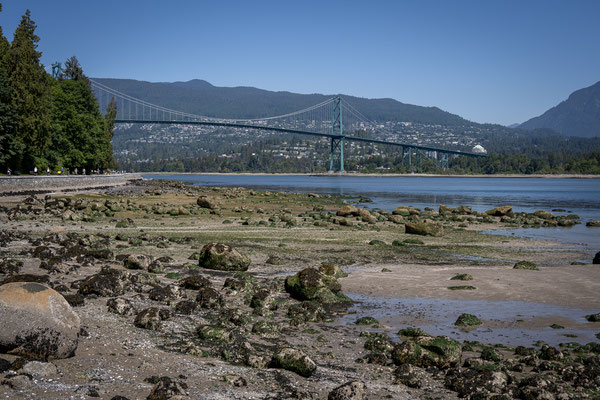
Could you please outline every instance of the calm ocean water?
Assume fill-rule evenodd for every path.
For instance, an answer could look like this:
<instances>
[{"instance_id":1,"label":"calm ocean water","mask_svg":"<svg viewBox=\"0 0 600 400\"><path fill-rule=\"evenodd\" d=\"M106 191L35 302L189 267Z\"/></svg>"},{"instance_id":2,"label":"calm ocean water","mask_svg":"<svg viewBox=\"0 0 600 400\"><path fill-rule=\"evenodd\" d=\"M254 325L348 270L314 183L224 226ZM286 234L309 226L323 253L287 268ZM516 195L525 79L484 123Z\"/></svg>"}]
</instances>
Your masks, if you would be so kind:
<instances>
[{"instance_id":1,"label":"calm ocean water","mask_svg":"<svg viewBox=\"0 0 600 400\"><path fill-rule=\"evenodd\" d=\"M324 176L240 175L220 175L186 174L158 175L144 174L144 178L157 178L191 182L195 185L208 186L236 186L276 191L329 194L338 194L354 198L368 197L374 202L365 204L371 208L378 208L389 211L399 205L411 205L418 208L430 207L437 209L441 203L451 207L467 205L478 211L483 211L503 205L512 205L516 211L532 212L541 209L565 209L567 212L555 212L556 216L574 212L580 216L583 224L570 228L517 229L510 232L519 235L560 241L564 243L582 245L600 249L600 228L588 228L584 226L587 221L600 219L600 179L534 178L490 178L468 177L405 177Z\"/></svg>"}]
</instances>

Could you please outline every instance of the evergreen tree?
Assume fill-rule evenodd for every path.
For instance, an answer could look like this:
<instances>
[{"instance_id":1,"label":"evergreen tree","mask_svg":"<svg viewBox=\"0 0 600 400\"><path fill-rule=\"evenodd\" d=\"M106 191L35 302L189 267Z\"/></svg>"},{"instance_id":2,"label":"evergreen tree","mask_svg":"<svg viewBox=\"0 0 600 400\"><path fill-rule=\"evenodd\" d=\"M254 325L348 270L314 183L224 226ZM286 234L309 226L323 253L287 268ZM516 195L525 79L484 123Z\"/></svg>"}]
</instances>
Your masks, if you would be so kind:
<instances>
[{"instance_id":1,"label":"evergreen tree","mask_svg":"<svg viewBox=\"0 0 600 400\"><path fill-rule=\"evenodd\" d=\"M45 166L44 152L48 144L50 121L49 115L50 91L49 78L40 62L41 52L37 51L39 37L35 34L36 24L31 20L30 11L27 10L15 32L13 40L4 58L9 82L12 89L12 102L17 113L15 138L18 147L23 149L15 161L15 168L23 168L27 171L33 169L34 165L41 169Z\"/></svg>"},{"instance_id":2,"label":"evergreen tree","mask_svg":"<svg viewBox=\"0 0 600 400\"><path fill-rule=\"evenodd\" d=\"M112 160L112 148L106 134L106 122L101 113L97 102L92 92L89 82L75 56L66 61L65 79L53 81L51 114L52 124L52 137L48 152L51 163L58 168L63 167L71 168L101 169L110 168Z\"/></svg>"},{"instance_id":3,"label":"evergreen tree","mask_svg":"<svg viewBox=\"0 0 600 400\"><path fill-rule=\"evenodd\" d=\"M83 70L75 56L71 56L65 63L64 77L68 79L77 80L81 80L88 81L87 77L84 75Z\"/></svg>"},{"instance_id":4,"label":"evergreen tree","mask_svg":"<svg viewBox=\"0 0 600 400\"><path fill-rule=\"evenodd\" d=\"M4 66L3 60L10 46L9 42L4 36L0 26L0 171L4 172L10 165L10 160L19 152L14 139L15 131L15 121L16 115L14 107L12 103L12 92ZM0 2L0 13L2 9L2 5Z\"/></svg>"}]
</instances>

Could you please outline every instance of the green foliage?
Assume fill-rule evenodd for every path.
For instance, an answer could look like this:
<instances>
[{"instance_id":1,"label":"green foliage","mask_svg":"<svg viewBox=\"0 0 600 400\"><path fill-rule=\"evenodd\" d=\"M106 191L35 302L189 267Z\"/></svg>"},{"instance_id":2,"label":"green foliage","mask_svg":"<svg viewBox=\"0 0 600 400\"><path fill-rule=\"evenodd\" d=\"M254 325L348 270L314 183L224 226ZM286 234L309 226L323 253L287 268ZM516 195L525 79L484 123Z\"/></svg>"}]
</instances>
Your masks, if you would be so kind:
<instances>
[{"instance_id":1,"label":"green foliage","mask_svg":"<svg viewBox=\"0 0 600 400\"><path fill-rule=\"evenodd\" d=\"M67 79L71 79L76 81L81 80L87 81L87 77L84 76L83 70L80 65L76 57L72 56L65 62L65 66L64 75Z\"/></svg>"},{"instance_id":2,"label":"green foliage","mask_svg":"<svg viewBox=\"0 0 600 400\"><path fill-rule=\"evenodd\" d=\"M45 71L40 62L41 52L37 51L38 43L40 39L35 33L36 26L28 9L15 32L13 41L9 44L0 31L0 166L3 171L6 167L23 172L32 171L35 166L39 169L64 167L71 168L103 169L115 166L111 143L114 120L109 131L89 85L89 81L75 56L68 59L65 64L65 72L58 80L52 79Z\"/></svg>"},{"instance_id":3,"label":"green foliage","mask_svg":"<svg viewBox=\"0 0 600 400\"><path fill-rule=\"evenodd\" d=\"M50 125L49 111L50 107L50 79L40 62L41 52L37 51L39 38L35 33L36 26L29 16L31 11L27 10L15 32L13 40L3 59L12 91L12 103L16 113L16 134L17 148L24 149L14 158L15 168L33 169L35 160L43 157L48 144Z\"/></svg>"},{"instance_id":4,"label":"green foliage","mask_svg":"<svg viewBox=\"0 0 600 400\"><path fill-rule=\"evenodd\" d=\"M53 82L52 91L51 117L52 121L52 139L48 151L48 159L52 165L60 165L71 168L86 168L90 169L107 166L107 155L104 151L109 144L105 141L104 126L104 120L98 109L98 105L90 89L85 80L66 79Z\"/></svg>"},{"instance_id":5,"label":"green foliage","mask_svg":"<svg viewBox=\"0 0 600 400\"><path fill-rule=\"evenodd\" d=\"M6 71L0 62L0 163L1 171L5 171L10 159L18 153L18 147L15 138L15 134L16 126L15 122L17 113L14 106L11 101L12 97L12 90L9 83ZM1 61L8 47L8 43L0 31L0 61Z\"/></svg>"}]
</instances>

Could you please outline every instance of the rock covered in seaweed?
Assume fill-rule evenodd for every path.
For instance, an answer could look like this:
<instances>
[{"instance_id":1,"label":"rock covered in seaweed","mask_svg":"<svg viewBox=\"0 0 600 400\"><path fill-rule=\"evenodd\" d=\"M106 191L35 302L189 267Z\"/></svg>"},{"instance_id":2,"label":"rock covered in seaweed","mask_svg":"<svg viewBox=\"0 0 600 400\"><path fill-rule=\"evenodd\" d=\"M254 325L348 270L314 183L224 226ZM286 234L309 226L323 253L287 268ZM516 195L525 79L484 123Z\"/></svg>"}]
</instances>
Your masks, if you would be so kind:
<instances>
[{"instance_id":1,"label":"rock covered in seaweed","mask_svg":"<svg viewBox=\"0 0 600 400\"><path fill-rule=\"evenodd\" d=\"M349 303L353 301L341 292L341 284L332 276L325 275L314 268L309 267L304 269L292 276L288 276L285 281L285 290L298 300L314 300L324 304Z\"/></svg>"},{"instance_id":2,"label":"rock covered in seaweed","mask_svg":"<svg viewBox=\"0 0 600 400\"><path fill-rule=\"evenodd\" d=\"M460 343L455 340L445 336L429 337L431 336L417 336L395 346L392 352L392 359L396 365L410 364L426 368L432 366L440 368L446 368L459 365L462 355L462 348Z\"/></svg>"},{"instance_id":3,"label":"rock covered in seaweed","mask_svg":"<svg viewBox=\"0 0 600 400\"><path fill-rule=\"evenodd\" d=\"M199 257L199 266L204 268L225 271L247 271L251 261L247 256L243 255L229 245L220 243L208 243L201 249Z\"/></svg>"},{"instance_id":4,"label":"rock covered in seaweed","mask_svg":"<svg viewBox=\"0 0 600 400\"><path fill-rule=\"evenodd\" d=\"M313 360L308 357L305 353L297 349L289 347L281 347L276 350L272 357L271 366L275 368L280 368L294 372L303 377L309 377L316 371L317 366Z\"/></svg>"}]
</instances>

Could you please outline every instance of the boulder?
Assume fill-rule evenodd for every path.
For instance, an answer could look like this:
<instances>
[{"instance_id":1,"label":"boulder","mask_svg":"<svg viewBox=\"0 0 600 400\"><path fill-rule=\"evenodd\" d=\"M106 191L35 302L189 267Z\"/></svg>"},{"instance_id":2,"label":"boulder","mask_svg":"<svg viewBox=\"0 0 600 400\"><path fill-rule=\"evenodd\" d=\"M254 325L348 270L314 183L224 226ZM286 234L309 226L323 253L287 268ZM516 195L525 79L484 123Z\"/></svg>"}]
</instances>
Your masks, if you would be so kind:
<instances>
[{"instance_id":1,"label":"boulder","mask_svg":"<svg viewBox=\"0 0 600 400\"><path fill-rule=\"evenodd\" d=\"M336 215L342 217L354 216L358 216L359 215L359 211L355 206L349 205L345 205L337 210Z\"/></svg>"},{"instance_id":2,"label":"boulder","mask_svg":"<svg viewBox=\"0 0 600 400\"><path fill-rule=\"evenodd\" d=\"M362 221L371 224L375 224L379 221L377 219L370 211L365 208L359 210L359 217L360 215Z\"/></svg>"},{"instance_id":3,"label":"boulder","mask_svg":"<svg viewBox=\"0 0 600 400\"><path fill-rule=\"evenodd\" d=\"M403 216L418 215L421 213L418 209L408 206L400 206L395 208L392 212L393 215L399 215Z\"/></svg>"},{"instance_id":4,"label":"boulder","mask_svg":"<svg viewBox=\"0 0 600 400\"><path fill-rule=\"evenodd\" d=\"M398 384L399 383L407 386L413 388L420 388L426 384L429 378L427 372L422 368L413 365L407 364L403 364L394 371L394 383Z\"/></svg>"},{"instance_id":5,"label":"boulder","mask_svg":"<svg viewBox=\"0 0 600 400\"><path fill-rule=\"evenodd\" d=\"M460 343L455 340L445 336L429 337L431 336L417 336L395 346L392 352L392 359L396 365L410 364L425 368L432 366L440 368L446 368L459 365L462 355L462 348Z\"/></svg>"},{"instance_id":6,"label":"boulder","mask_svg":"<svg viewBox=\"0 0 600 400\"><path fill-rule=\"evenodd\" d=\"M406 234L412 234L426 236L440 236L442 232L442 229L440 225L435 224L417 223L412 223L408 222L405 224Z\"/></svg>"},{"instance_id":7,"label":"boulder","mask_svg":"<svg viewBox=\"0 0 600 400\"><path fill-rule=\"evenodd\" d=\"M171 300L176 300L181 299L186 297L185 290L179 286L175 285L171 285L163 286L158 285L150 290L147 296L152 300L161 302L165 302L169 304Z\"/></svg>"},{"instance_id":8,"label":"boulder","mask_svg":"<svg viewBox=\"0 0 600 400\"><path fill-rule=\"evenodd\" d=\"M543 210L538 210L533 213L536 217L547 220L552 220L554 217L555 216L551 213L547 211Z\"/></svg>"},{"instance_id":9,"label":"boulder","mask_svg":"<svg viewBox=\"0 0 600 400\"><path fill-rule=\"evenodd\" d=\"M289 347L281 347L276 350L272 358L271 366L275 368L280 368L294 372L303 377L310 377L315 372L317 367L314 361L309 358L305 353L297 349Z\"/></svg>"},{"instance_id":10,"label":"boulder","mask_svg":"<svg viewBox=\"0 0 600 400\"><path fill-rule=\"evenodd\" d=\"M218 243L208 243L201 249L199 259L199 266L209 269L225 271L246 271L250 264L250 259L246 256L240 254L237 250L226 244Z\"/></svg>"},{"instance_id":11,"label":"boulder","mask_svg":"<svg viewBox=\"0 0 600 400\"><path fill-rule=\"evenodd\" d=\"M513 211L512 206L504 206L496 208L486 211L485 210L485 214L493 216L501 216L499 217L506 216L512 217L514 216L514 212Z\"/></svg>"},{"instance_id":12,"label":"boulder","mask_svg":"<svg viewBox=\"0 0 600 400\"><path fill-rule=\"evenodd\" d=\"M130 276L127 272L114 269L106 269L85 279L79 286L78 293L85 296L93 294L104 297L116 297L124 294L130 284Z\"/></svg>"},{"instance_id":13,"label":"boulder","mask_svg":"<svg viewBox=\"0 0 600 400\"><path fill-rule=\"evenodd\" d=\"M204 287L211 287L211 283L209 279L203 276L199 275L194 275L183 278L178 284L185 289L198 290Z\"/></svg>"},{"instance_id":14,"label":"boulder","mask_svg":"<svg viewBox=\"0 0 600 400\"><path fill-rule=\"evenodd\" d=\"M33 377L46 377L54 375L58 373L57 367L53 364L49 362L31 361L25 364L18 372L30 375Z\"/></svg>"},{"instance_id":15,"label":"boulder","mask_svg":"<svg viewBox=\"0 0 600 400\"><path fill-rule=\"evenodd\" d=\"M186 391L188 387L185 382L177 381L173 380L167 376L159 377L152 390L150 394L147 396L147 400L156 400L173 399L177 398L180 399L187 398L187 393Z\"/></svg>"},{"instance_id":16,"label":"boulder","mask_svg":"<svg viewBox=\"0 0 600 400\"><path fill-rule=\"evenodd\" d=\"M19 283L11 283L0 286L0 348L0 352L5 352L45 359L56 359L70 357L74 354L78 344L78 337L80 329L80 319L62 295L47 286L32 282L21 282Z\"/></svg>"},{"instance_id":17,"label":"boulder","mask_svg":"<svg viewBox=\"0 0 600 400\"><path fill-rule=\"evenodd\" d=\"M474 314L462 313L457 319L454 324L454 325L459 326L470 326L479 325L482 323L477 316L473 315Z\"/></svg>"},{"instance_id":18,"label":"boulder","mask_svg":"<svg viewBox=\"0 0 600 400\"><path fill-rule=\"evenodd\" d=\"M110 298L107 302L108 311L121 315L127 316L128 315L132 315L135 311L134 307L130 300L123 298Z\"/></svg>"},{"instance_id":19,"label":"boulder","mask_svg":"<svg viewBox=\"0 0 600 400\"><path fill-rule=\"evenodd\" d=\"M222 297L216 290L211 287L203 287L199 289L199 291L196 300L200 306L199 307L212 309L221 307L225 303Z\"/></svg>"},{"instance_id":20,"label":"boulder","mask_svg":"<svg viewBox=\"0 0 600 400\"><path fill-rule=\"evenodd\" d=\"M587 227L600 227L600 220L595 220L591 221L588 221L586 224Z\"/></svg>"},{"instance_id":21,"label":"boulder","mask_svg":"<svg viewBox=\"0 0 600 400\"><path fill-rule=\"evenodd\" d=\"M137 327L150 330L159 330L161 325L161 321L168 319L170 315L168 310L160 310L154 307L150 307L142 310L138 313L135 319L134 323Z\"/></svg>"},{"instance_id":22,"label":"boulder","mask_svg":"<svg viewBox=\"0 0 600 400\"><path fill-rule=\"evenodd\" d=\"M597 252L593 259L592 264L600 264L600 252Z\"/></svg>"},{"instance_id":23,"label":"boulder","mask_svg":"<svg viewBox=\"0 0 600 400\"><path fill-rule=\"evenodd\" d=\"M327 314L321 305L316 301L304 301L299 304L294 304L289 306L287 315L290 319L290 324L296 326L308 322L317 322L325 320L327 318Z\"/></svg>"},{"instance_id":24,"label":"boulder","mask_svg":"<svg viewBox=\"0 0 600 400\"><path fill-rule=\"evenodd\" d=\"M330 392L328 396L328 400L362 400L366 399L366 386L363 382L359 381L350 381L334 389Z\"/></svg>"},{"instance_id":25,"label":"boulder","mask_svg":"<svg viewBox=\"0 0 600 400\"><path fill-rule=\"evenodd\" d=\"M152 257L146 255L138 254L134 254L127 257L124 261L124 267L130 269L143 270L147 269L152 262Z\"/></svg>"},{"instance_id":26,"label":"boulder","mask_svg":"<svg viewBox=\"0 0 600 400\"><path fill-rule=\"evenodd\" d=\"M440 204L439 209L439 214L450 214L454 212L456 210L452 208L442 204Z\"/></svg>"},{"instance_id":27,"label":"boulder","mask_svg":"<svg viewBox=\"0 0 600 400\"><path fill-rule=\"evenodd\" d=\"M215 210L219 207L218 206L215 200L207 196L202 196L197 199L197 204L199 207L208 209Z\"/></svg>"},{"instance_id":28,"label":"boulder","mask_svg":"<svg viewBox=\"0 0 600 400\"><path fill-rule=\"evenodd\" d=\"M390 222L397 224L404 224L404 219L402 215L390 215L387 217Z\"/></svg>"},{"instance_id":29,"label":"boulder","mask_svg":"<svg viewBox=\"0 0 600 400\"><path fill-rule=\"evenodd\" d=\"M586 315L585 318L590 322L600 322L600 313L598 313L594 314Z\"/></svg>"},{"instance_id":30,"label":"boulder","mask_svg":"<svg viewBox=\"0 0 600 400\"><path fill-rule=\"evenodd\" d=\"M518 261L513 267L513 269L532 270L539 270L537 266L533 263L528 261Z\"/></svg>"},{"instance_id":31,"label":"boulder","mask_svg":"<svg viewBox=\"0 0 600 400\"><path fill-rule=\"evenodd\" d=\"M482 399L502 398L505 395L499 394L504 392L509 382L508 376L503 372L486 369L478 370L471 370L464 368L456 368L449 370L445 377L445 386L450 389L458 393L459 397L463 398ZM516 396L516 398L523 399L547 399L554 398L554 396L550 397L526 396ZM498 397L494 396L495 393Z\"/></svg>"},{"instance_id":32,"label":"boulder","mask_svg":"<svg viewBox=\"0 0 600 400\"><path fill-rule=\"evenodd\" d=\"M285 283L285 289L293 297L299 300L314 300L324 304L345 303L353 303L350 299L341 292L341 285L334 277L323 274L314 268L309 267L302 270L296 274L286 278Z\"/></svg>"},{"instance_id":33,"label":"boulder","mask_svg":"<svg viewBox=\"0 0 600 400\"><path fill-rule=\"evenodd\" d=\"M458 206L455 210L456 213L461 214L472 214L472 208L468 206L464 206L460 205L462 206Z\"/></svg>"},{"instance_id":34,"label":"boulder","mask_svg":"<svg viewBox=\"0 0 600 400\"><path fill-rule=\"evenodd\" d=\"M13 259L4 259L0 261L0 274L15 274L19 273L19 272L23 266L23 262L19 260Z\"/></svg>"}]
</instances>

